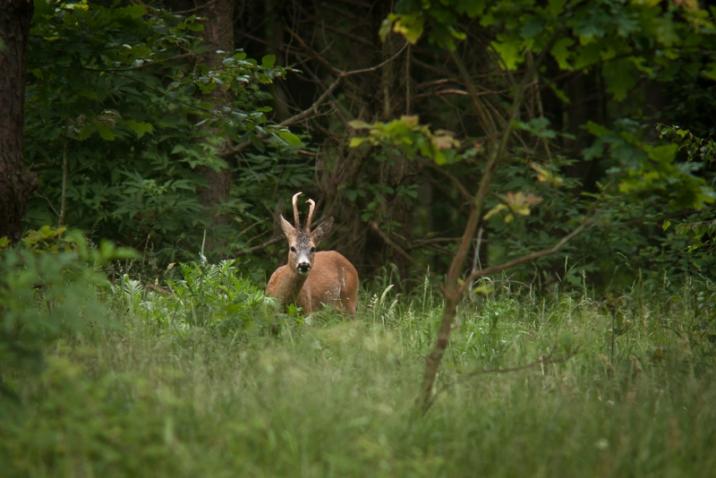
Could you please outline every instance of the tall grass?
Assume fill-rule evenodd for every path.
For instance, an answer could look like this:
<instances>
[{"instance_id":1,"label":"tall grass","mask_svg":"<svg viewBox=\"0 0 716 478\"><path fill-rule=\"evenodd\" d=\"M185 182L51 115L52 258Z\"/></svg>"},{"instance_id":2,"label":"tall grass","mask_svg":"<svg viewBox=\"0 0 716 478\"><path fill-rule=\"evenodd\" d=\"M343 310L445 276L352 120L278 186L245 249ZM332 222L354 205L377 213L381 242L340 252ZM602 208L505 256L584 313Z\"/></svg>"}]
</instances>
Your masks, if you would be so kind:
<instances>
[{"instance_id":1,"label":"tall grass","mask_svg":"<svg viewBox=\"0 0 716 478\"><path fill-rule=\"evenodd\" d=\"M414 409L422 366L440 316L440 300L427 284L412 296L399 296L389 287L364 294L357 320L351 322L325 310L306 320L297 315L278 315L249 286L226 271L205 282L203 290L177 280L166 292L152 292L127 279L110 293L113 327L57 341L47 353L45 370L39 375L8 375L18 398L3 401L0 416L0 476L338 476L711 476L716 468L716 290L704 284L655 291L636 288L608 302L593 300L587 293L544 296L500 290L474 304L463 304L431 409L423 416ZM501 370L531 363L530 367L512 373ZM240 293L227 289L227 283L245 289ZM231 322L232 313L242 318Z\"/></svg>"}]
</instances>

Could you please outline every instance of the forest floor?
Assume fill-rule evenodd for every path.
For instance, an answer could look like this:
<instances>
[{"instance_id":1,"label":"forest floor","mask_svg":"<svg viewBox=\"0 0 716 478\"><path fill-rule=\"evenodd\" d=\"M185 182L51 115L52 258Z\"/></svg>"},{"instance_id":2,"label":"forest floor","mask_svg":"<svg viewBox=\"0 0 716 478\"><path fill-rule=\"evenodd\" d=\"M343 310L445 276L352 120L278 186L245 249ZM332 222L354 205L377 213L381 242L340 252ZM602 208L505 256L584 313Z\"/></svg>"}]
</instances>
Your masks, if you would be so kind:
<instances>
[{"instance_id":1,"label":"forest floor","mask_svg":"<svg viewBox=\"0 0 716 478\"><path fill-rule=\"evenodd\" d=\"M203 324L173 321L161 304L167 298L126 283L110 295L113 326L58 341L47 352L43 371L11 379L19 400L0 413L0 472L1 476L134 476L210 477L259 476L555 476L712 476L716 467L716 309L712 294L688 285L675 291L647 292L635 289L607 304L584 293L555 293L548 296L505 290L464 305L439 377L433 404L424 415L414 407L424 362L441 314L439 299L428 285L410 297L397 296L391 288L364 293L358 318L352 322L327 311L307 319L285 314L266 327L253 326L221 331Z\"/></svg>"}]
</instances>

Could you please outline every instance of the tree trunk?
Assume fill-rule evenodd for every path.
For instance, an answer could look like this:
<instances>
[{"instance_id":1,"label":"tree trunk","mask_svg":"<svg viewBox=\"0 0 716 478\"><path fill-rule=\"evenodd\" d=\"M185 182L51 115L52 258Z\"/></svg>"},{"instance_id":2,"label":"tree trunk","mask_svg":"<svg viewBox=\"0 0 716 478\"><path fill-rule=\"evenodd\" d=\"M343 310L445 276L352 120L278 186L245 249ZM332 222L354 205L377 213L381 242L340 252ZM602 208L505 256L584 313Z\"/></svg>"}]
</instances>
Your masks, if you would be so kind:
<instances>
[{"instance_id":1,"label":"tree trunk","mask_svg":"<svg viewBox=\"0 0 716 478\"><path fill-rule=\"evenodd\" d=\"M203 13L206 18L204 34L204 38L209 47L205 60L211 69L221 69L223 56L216 51L232 52L234 48L234 39L233 16L234 2L230 0L215 0L207 3ZM207 187L200 192L200 199L202 203L208 210L211 217L212 226L224 224L229 220L220 212L220 205L229 199L231 190L232 180L231 170L227 168L219 170L204 167L200 172L206 180ZM215 110L220 110L223 106L231 104L232 99L231 92L219 85L211 94L211 99ZM207 234L206 248L208 252L213 252L218 250L224 242L221 238L211 234ZM209 131L209 135L220 134L220 129L213 128ZM219 146L220 154L225 141Z\"/></svg>"},{"instance_id":2,"label":"tree trunk","mask_svg":"<svg viewBox=\"0 0 716 478\"><path fill-rule=\"evenodd\" d=\"M24 87L25 56L33 7L33 0L0 0L0 7L0 230L0 237L7 236L14 240L18 239L21 234L21 222L25 213L28 200L36 184L35 176L27 170L23 162Z\"/></svg>"}]
</instances>

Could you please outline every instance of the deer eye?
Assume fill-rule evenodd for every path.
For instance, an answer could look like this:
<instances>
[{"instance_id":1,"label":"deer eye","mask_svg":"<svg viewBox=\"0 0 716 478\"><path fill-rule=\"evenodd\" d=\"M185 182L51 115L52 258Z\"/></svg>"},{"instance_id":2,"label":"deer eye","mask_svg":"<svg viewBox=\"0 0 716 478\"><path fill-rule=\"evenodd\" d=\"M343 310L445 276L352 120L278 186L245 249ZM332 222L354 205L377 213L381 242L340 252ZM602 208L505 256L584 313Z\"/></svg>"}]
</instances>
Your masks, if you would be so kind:
<instances>
[{"instance_id":1,"label":"deer eye","mask_svg":"<svg viewBox=\"0 0 716 478\"><path fill-rule=\"evenodd\" d=\"M296 248L293 246L291 246L290 249L290 251L295 253L296 252Z\"/></svg>"},{"instance_id":2,"label":"deer eye","mask_svg":"<svg viewBox=\"0 0 716 478\"><path fill-rule=\"evenodd\" d=\"M314 253L316 251L316 247L311 247L310 250L311 253Z\"/></svg>"}]
</instances>

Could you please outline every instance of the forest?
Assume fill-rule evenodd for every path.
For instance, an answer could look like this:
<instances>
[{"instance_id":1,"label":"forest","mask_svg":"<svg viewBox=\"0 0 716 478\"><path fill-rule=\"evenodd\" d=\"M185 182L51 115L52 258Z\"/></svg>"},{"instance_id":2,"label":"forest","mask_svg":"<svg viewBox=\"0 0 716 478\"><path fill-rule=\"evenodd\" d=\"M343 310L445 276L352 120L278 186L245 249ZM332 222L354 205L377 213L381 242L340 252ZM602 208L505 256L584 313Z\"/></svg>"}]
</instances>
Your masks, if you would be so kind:
<instances>
[{"instance_id":1,"label":"forest","mask_svg":"<svg viewBox=\"0 0 716 478\"><path fill-rule=\"evenodd\" d=\"M99 476L641 476L708 477L716 468L716 178L716 7L703 0L0 0L0 477Z\"/></svg>"}]
</instances>

